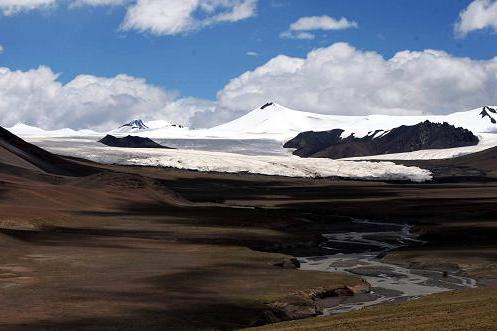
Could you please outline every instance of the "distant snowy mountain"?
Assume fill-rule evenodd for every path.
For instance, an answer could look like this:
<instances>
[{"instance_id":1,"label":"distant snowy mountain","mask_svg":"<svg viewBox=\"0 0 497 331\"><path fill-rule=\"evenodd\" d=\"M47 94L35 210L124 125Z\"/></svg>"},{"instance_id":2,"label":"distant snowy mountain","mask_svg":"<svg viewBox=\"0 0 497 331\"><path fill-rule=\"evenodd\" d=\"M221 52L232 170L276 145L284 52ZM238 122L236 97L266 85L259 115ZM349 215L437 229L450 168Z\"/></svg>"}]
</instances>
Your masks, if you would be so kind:
<instances>
[{"instance_id":1,"label":"distant snowy mountain","mask_svg":"<svg viewBox=\"0 0 497 331\"><path fill-rule=\"evenodd\" d=\"M118 128L107 133L112 134L118 134L116 135L125 134L131 134L129 133L138 134L143 134L144 136L148 136L148 134L157 134L157 133L165 135L166 137L171 129L184 129L181 125L174 124L168 121L164 120L158 120L152 121L145 123L141 119L137 119L124 124Z\"/></svg>"},{"instance_id":2,"label":"distant snowy mountain","mask_svg":"<svg viewBox=\"0 0 497 331\"><path fill-rule=\"evenodd\" d=\"M475 133L497 133L497 108L487 106L463 112L459 112L445 115L403 116L381 115L353 116L331 115L318 114L293 110L275 103L268 103L263 106L254 110L243 116L228 123L220 125L208 130L211 135L224 136L238 136L242 138L266 138L284 141L292 138L299 133L307 131L324 131L334 129L344 129L342 136L346 137L352 134L356 137L363 137L377 130L387 130L404 125L414 125L427 120L436 123L446 122L455 126L468 129Z\"/></svg>"},{"instance_id":3,"label":"distant snowy mountain","mask_svg":"<svg viewBox=\"0 0 497 331\"><path fill-rule=\"evenodd\" d=\"M111 131L109 133L117 134L122 133L124 134L129 133L139 132L140 131L149 129L149 127L140 119L136 119L122 125L118 128Z\"/></svg>"},{"instance_id":4,"label":"distant snowy mountain","mask_svg":"<svg viewBox=\"0 0 497 331\"><path fill-rule=\"evenodd\" d=\"M139 119L131 121L114 130L105 133L118 136L132 134L138 136L155 139L269 139L284 142L305 131L325 131L335 129L343 129L342 138L346 138L352 134L356 137L363 137L378 130L387 131L402 125L415 125L427 120L434 123L441 123L446 122L457 127L463 127L476 134L487 133L497 133L497 107L487 106L467 111L443 115L405 116L379 115L355 116L329 115L319 114L294 110L272 102L268 102L262 106L230 122L212 128L194 130L163 120L145 122ZM56 136L91 135L98 134L93 131L87 130L76 131L71 129L48 131L22 124L18 124L10 129L21 136Z\"/></svg>"},{"instance_id":5,"label":"distant snowy mountain","mask_svg":"<svg viewBox=\"0 0 497 331\"><path fill-rule=\"evenodd\" d=\"M121 126L120 128L128 128L134 130L144 130L149 128L149 127L145 125L141 119L137 119L139 120L134 120Z\"/></svg>"},{"instance_id":6,"label":"distant snowy mountain","mask_svg":"<svg viewBox=\"0 0 497 331\"><path fill-rule=\"evenodd\" d=\"M17 123L17 124L7 129L11 132L21 137L61 137L84 136L89 136L100 135L96 132L91 130L83 129L85 130L75 130L67 128L56 130L45 130L37 127L31 126L21 123Z\"/></svg>"}]
</instances>

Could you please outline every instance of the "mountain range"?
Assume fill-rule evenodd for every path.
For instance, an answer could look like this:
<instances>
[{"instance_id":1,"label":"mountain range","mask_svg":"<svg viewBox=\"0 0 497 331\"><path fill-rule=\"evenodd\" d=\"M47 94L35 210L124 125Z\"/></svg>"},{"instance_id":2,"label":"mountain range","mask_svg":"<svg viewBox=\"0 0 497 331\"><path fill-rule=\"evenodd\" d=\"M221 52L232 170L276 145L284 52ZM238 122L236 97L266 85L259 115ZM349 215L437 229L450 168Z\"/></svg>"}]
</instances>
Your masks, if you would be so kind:
<instances>
[{"instance_id":1,"label":"mountain range","mask_svg":"<svg viewBox=\"0 0 497 331\"><path fill-rule=\"evenodd\" d=\"M486 106L467 111L453 113L446 115L420 115L416 116L372 115L359 116L327 115L294 110L275 103L269 102L230 122L207 129L191 129L164 120L150 121L146 122L139 119L132 120L109 132L98 132L91 130L82 130L64 129L49 131L19 123L12 127L8 128L11 132L23 136L61 136L82 135L123 134L135 133L138 135L153 138L196 138L200 139L217 138L250 139L271 139L281 141L286 141L305 131L325 131L337 128L342 129L345 137L353 134L357 137L363 137L377 130L387 130L404 125L412 125L426 121L437 123L446 122L457 127L463 127L475 133L497 133L497 107L491 106Z\"/></svg>"},{"instance_id":2,"label":"mountain range","mask_svg":"<svg viewBox=\"0 0 497 331\"><path fill-rule=\"evenodd\" d=\"M90 137L97 140L108 134L120 137L130 135L155 139L228 139L235 140L258 139L267 139L280 142L283 144L303 132L310 131L327 131L335 129L341 129L340 138L346 138L352 135L356 138L366 137L380 130L386 131L402 126L410 126L427 121L434 123L446 123L469 130L478 136L479 142L476 146L471 146L447 150L437 150L420 156L416 151L416 157L399 155L398 158L439 158L452 157L475 152L497 146L497 111L495 106L485 106L467 111L453 113L446 115L430 115L408 116L380 115L350 116L318 114L293 110L273 102L269 102L228 123L205 129L191 129L162 120L154 121L145 121L138 119L128 122L109 132L97 132L90 130L80 130L64 129L52 131L48 131L20 123L10 128L10 131L22 137Z\"/></svg>"}]
</instances>

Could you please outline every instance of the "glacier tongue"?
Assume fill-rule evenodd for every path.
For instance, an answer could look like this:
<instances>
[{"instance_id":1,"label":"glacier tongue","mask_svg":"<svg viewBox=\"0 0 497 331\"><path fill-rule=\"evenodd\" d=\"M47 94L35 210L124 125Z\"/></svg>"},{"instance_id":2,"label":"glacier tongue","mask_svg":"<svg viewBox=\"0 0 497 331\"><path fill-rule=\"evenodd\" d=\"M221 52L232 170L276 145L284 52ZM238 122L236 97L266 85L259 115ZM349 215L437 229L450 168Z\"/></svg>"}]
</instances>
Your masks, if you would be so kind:
<instances>
[{"instance_id":1,"label":"glacier tongue","mask_svg":"<svg viewBox=\"0 0 497 331\"><path fill-rule=\"evenodd\" d=\"M345 161L325 159L305 159L288 156L251 156L227 153L183 150L169 150L152 154L147 151L147 155L138 155L122 161L123 164L166 167L211 172L247 173L293 177L305 177L309 178L330 177L370 180L407 180L417 182L428 181L432 179L431 173L427 170L416 167L409 167L395 164L391 162Z\"/></svg>"}]
</instances>

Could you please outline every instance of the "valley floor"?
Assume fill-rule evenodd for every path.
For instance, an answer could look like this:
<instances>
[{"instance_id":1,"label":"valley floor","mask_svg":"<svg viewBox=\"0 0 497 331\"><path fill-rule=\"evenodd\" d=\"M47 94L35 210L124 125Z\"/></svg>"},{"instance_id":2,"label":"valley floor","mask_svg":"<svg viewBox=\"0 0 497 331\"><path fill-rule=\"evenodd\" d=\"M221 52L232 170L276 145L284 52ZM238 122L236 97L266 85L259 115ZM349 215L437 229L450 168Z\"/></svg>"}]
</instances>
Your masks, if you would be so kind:
<instances>
[{"instance_id":1,"label":"valley floor","mask_svg":"<svg viewBox=\"0 0 497 331\"><path fill-rule=\"evenodd\" d=\"M421 319L432 322L425 327L436 328L464 326L477 321L482 328L497 323L489 309L496 306L497 252L497 184L490 180L481 182L416 184L348 181L192 172L167 169L99 165L83 162L100 171L85 177L61 177L5 166L0 167L0 301L0 328L7 330L145 330L184 329L235 329L267 323L274 312L274 304L299 306L304 312L294 312L296 316L312 315L312 300L316 294L346 288L359 288L364 285L359 278L345 274L304 271L274 265L292 257L324 254L319 245L322 233L346 231L350 227L351 217L412 224L428 245L399 251L386 257L394 261L425 267L435 266L468 274L490 289L441 294L396 306L381 306L328 319L305 319L290 326L314 329L318 327L356 329L358 325L367 325L369 329L397 329ZM276 324L270 327L288 329L288 325Z\"/></svg>"}]
</instances>

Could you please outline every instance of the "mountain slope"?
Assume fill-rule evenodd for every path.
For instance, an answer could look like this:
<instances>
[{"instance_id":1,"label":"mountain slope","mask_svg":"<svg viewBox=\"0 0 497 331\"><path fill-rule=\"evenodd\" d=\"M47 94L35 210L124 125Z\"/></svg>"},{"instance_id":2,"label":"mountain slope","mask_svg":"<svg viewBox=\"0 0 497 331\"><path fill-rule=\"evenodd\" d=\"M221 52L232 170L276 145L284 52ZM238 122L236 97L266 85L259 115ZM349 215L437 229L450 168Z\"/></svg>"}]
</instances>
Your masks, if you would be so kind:
<instances>
[{"instance_id":1,"label":"mountain slope","mask_svg":"<svg viewBox=\"0 0 497 331\"><path fill-rule=\"evenodd\" d=\"M96 169L78 163L55 155L25 141L0 126L0 162L7 165L30 170L34 170L57 175L74 176L83 176L96 173Z\"/></svg>"}]
</instances>

